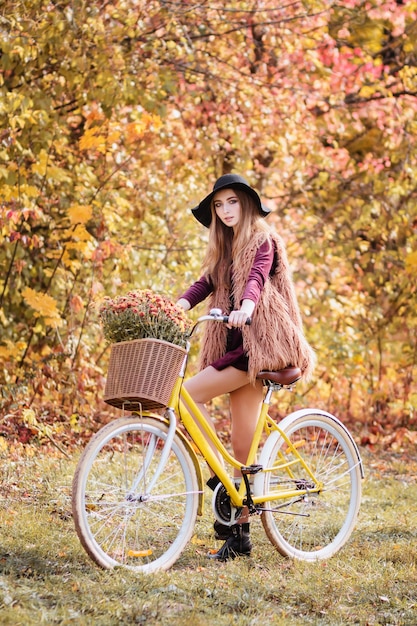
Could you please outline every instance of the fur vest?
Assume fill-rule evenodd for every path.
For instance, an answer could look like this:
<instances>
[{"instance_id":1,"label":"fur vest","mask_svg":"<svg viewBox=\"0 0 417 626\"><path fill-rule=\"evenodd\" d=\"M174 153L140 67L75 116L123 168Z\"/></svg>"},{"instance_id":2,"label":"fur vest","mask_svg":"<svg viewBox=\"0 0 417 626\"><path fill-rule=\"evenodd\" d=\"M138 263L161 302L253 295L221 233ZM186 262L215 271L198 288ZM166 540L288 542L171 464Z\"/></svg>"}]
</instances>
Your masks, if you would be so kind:
<instances>
[{"instance_id":1,"label":"fur vest","mask_svg":"<svg viewBox=\"0 0 417 626\"><path fill-rule=\"evenodd\" d=\"M315 363L315 354L303 334L301 318L284 244L280 236L273 232L270 236L275 249L275 271L266 282L252 316L252 324L242 329L244 349L249 358L249 375L251 382L255 381L257 373L263 370L275 371L291 365L299 367L304 377L308 378L312 373ZM208 301L208 310L219 307L226 315L231 311L230 302L236 303L235 308L239 308L246 285L247 279L253 264L257 250L268 237L266 233L261 232L255 234L251 241L233 263L233 270L231 294L227 288L222 290L218 289L211 294ZM225 354L228 328L223 324L207 324L205 328L200 355L200 364L201 370Z\"/></svg>"}]
</instances>

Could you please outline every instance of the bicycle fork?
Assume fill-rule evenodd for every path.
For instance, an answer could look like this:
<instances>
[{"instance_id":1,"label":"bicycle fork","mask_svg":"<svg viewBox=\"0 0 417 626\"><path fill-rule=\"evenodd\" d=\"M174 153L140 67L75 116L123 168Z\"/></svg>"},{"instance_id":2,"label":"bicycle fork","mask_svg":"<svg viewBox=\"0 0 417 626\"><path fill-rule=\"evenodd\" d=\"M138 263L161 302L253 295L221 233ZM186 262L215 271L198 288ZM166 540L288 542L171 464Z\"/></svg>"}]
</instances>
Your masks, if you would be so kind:
<instances>
[{"instance_id":1,"label":"bicycle fork","mask_svg":"<svg viewBox=\"0 0 417 626\"><path fill-rule=\"evenodd\" d=\"M146 500L164 470L169 457L176 430L176 418L173 409L169 409L165 412L168 414L169 422L167 434L158 465L148 485L146 485L146 475L152 461L157 444L157 436L154 434L148 446L142 468L136 477L131 487L130 492L127 497L128 501L136 499L135 495L139 485L143 480L144 490L140 497L142 500Z\"/></svg>"}]
</instances>

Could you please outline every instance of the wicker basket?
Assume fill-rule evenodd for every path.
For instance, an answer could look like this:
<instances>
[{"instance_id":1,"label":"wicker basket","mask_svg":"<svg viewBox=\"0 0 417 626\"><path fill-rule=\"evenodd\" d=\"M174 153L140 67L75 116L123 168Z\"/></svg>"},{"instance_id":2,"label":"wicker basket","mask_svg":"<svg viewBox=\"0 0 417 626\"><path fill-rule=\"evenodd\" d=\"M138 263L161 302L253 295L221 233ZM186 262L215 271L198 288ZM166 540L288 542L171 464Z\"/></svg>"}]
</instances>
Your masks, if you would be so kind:
<instances>
[{"instance_id":1,"label":"wicker basket","mask_svg":"<svg viewBox=\"0 0 417 626\"><path fill-rule=\"evenodd\" d=\"M112 344L107 378L104 396L104 401L113 406L130 410L151 410L167 406L173 388L182 366L186 352L184 348L161 340L146 338Z\"/></svg>"}]
</instances>

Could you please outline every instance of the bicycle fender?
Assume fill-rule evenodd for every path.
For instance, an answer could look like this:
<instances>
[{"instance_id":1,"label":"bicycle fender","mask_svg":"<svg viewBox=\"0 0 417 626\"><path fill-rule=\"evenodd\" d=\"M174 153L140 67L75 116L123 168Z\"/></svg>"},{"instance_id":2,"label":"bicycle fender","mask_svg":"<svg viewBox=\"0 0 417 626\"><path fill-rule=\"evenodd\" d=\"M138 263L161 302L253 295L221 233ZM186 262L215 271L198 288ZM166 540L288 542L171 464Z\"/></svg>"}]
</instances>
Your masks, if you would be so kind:
<instances>
[{"instance_id":1,"label":"bicycle fender","mask_svg":"<svg viewBox=\"0 0 417 626\"><path fill-rule=\"evenodd\" d=\"M190 456L192 460L196 473L198 483L199 495L199 501L197 514L202 517L204 509L204 482L201 467L196 454L192 446L188 440L178 427L177 427L175 432L183 444ZM147 415L169 427L169 419L162 415L148 412L142 414L143 416Z\"/></svg>"}]
</instances>

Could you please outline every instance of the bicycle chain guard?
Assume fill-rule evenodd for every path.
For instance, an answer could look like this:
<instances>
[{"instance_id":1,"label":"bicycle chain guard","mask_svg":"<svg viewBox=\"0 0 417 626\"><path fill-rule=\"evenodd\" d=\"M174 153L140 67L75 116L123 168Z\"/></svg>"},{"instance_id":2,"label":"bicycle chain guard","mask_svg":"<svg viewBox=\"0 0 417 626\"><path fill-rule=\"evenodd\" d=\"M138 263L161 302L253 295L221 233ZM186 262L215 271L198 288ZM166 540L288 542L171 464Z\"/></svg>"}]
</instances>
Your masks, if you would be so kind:
<instances>
[{"instance_id":1,"label":"bicycle chain guard","mask_svg":"<svg viewBox=\"0 0 417 626\"><path fill-rule=\"evenodd\" d=\"M241 515L242 509L232 506L229 495L223 485L220 482L214 490L212 501L213 512L217 521L227 526L231 526L235 524Z\"/></svg>"}]
</instances>

